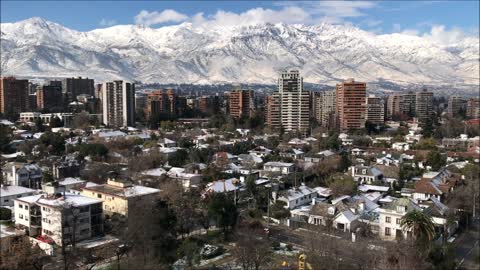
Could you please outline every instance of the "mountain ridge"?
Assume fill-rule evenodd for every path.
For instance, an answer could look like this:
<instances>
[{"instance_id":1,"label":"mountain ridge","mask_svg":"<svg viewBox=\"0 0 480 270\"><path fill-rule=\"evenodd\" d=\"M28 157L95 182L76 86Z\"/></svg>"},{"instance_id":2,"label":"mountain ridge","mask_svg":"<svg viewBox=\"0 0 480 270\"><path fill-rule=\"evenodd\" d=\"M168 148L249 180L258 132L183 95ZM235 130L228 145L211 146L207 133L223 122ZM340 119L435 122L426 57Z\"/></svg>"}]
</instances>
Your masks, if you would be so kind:
<instances>
[{"instance_id":1,"label":"mountain ridge","mask_svg":"<svg viewBox=\"0 0 480 270\"><path fill-rule=\"evenodd\" d=\"M153 28L137 25L120 25L83 32L73 30L56 23L36 17L18 22L1 24L1 66L3 74L37 77L59 77L82 76L94 78L101 81L115 79L138 80L143 82L212 84L217 83L274 83L278 72L285 69L300 69L306 82L330 85L347 78L369 82L388 81L402 85L415 84L479 86L479 40L474 38L465 38L455 45L444 46L423 37L406 35L398 33L377 35L352 26L335 25L324 23L316 25L261 24L248 26L201 28L189 23Z\"/></svg>"}]
</instances>

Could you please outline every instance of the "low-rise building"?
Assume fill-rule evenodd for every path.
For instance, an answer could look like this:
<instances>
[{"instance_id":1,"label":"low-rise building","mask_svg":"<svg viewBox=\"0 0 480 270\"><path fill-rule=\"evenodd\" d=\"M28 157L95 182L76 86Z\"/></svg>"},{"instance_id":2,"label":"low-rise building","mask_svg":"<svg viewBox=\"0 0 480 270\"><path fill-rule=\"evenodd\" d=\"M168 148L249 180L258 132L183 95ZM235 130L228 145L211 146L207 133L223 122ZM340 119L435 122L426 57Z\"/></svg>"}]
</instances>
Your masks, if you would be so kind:
<instances>
[{"instance_id":1,"label":"low-rise building","mask_svg":"<svg viewBox=\"0 0 480 270\"><path fill-rule=\"evenodd\" d=\"M359 165L355 166L351 166L351 174L354 180L355 181L361 184L371 184L383 180L383 175L381 171L374 167Z\"/></svg>"},{"instance_id":2,"label":"low-rise building","mask_svg":"<svg viewBox=\"0 0 480 270\"><path fill-rule=\"evenodd\" d=\"M15 223L17 228L22 229L30 236L35 237L40 235L44 238L51 239L58 245L68 244L99 236L103 234L103 223L102 200L91 198L63 191L52 185L46 189L47 194L36 195L15 199Z\"/></svg>"},{"instance_id":3,"label":"low-rise building","mask_svg":"<svg viewBox=\"0 0 480 270\"><path fill-rule=\"evenodd\" d=\"M264 164L262 175L264 175L270 173L277 173L283 175L287 175L294 172L294 165L293 163L279 162L268 162Z\"/></svg>"},{"instance_id":4,"label":"low-rise building","mask_svg":"<svg viewBox=\"0 0 480 270\"><path fill-rule=\"evenodd\" d=\"M4 181L9 185L20 186L37 189L41 188L41 183L43 175L43 172L39 166L35 164L22 163L18 162L9 162L3 166L2 171Z\"/></svg>"},{"instance_id":5,"label":"low-rise building","mask_svg":"<svg viewBox=\"0 0 480 270\"><path fill-rule=\"evenodd\" d=\"M0 189L0 206L3 207L9 207L14 206L14 199L33 195L38 193L38 191L36 190L20 186L1 186Z\"/></svg>"},{"instance_id":6,"label":"low-rise building","mask_svg":"<svg viewBox=\"0 0 480 270\"><path fill-rule=\"evenodd\" d=\"M293 188L286 191L285 194L281 195L277 198L278 201L282 201L286 203L286 207L290 209L293 209L299 206L311 203L313 198L316 198L318 195L317 191L304 185L301 185L301 186L297 188Z\"/></svg>"},{"instance_id":7,"label":"low-rise building","mask_svg":"<svg viewBox=\"0 0 480 270\"><path fill-rule=\"evenodd\" d=\"M98 199L103 201L103 209L106 214L111 215L116 213L124 216L128 216L129 212L141 209L145 210L155 202L161 190L143 186L135 185L128 182L120 181L113 179L108 179L106 184L94 186L86 187L83 188L81 194L86 197Z\"/></svg>"},{"instance_id":8,"label":"low-rise building","mask_svg":"<svg viewBox=\"0 0 480 270\"><path fill-rule=\"evenodd\" d=\"M407 239L412 237L411 232L403 230L401 226L401 220L404 215L411 211L415 210L422 211L421 207L414 202L411 198L401 198L386 205L378 210L379 216L379 234L380 238L384 240Z\"/></svg>"}]
</instances>

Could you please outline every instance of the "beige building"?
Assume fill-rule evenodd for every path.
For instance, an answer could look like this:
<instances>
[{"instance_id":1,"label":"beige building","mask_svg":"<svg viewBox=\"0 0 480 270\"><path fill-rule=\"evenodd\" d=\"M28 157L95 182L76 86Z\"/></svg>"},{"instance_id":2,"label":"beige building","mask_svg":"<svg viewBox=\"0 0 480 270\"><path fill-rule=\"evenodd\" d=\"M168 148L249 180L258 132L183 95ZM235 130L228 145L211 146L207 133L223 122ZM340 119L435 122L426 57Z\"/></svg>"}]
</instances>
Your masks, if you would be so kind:
<instances>
[{"instance_id":1,"label":"beige building","mask_svg":"<svg viewBox=\"0 0 480 270\"><path fill-rule=\"evenodd\" d=\"M98 199L103 201L103 209L105 214L111 215L115 213L125 216L128 216L129 211L137 209L145 209L146 205L153 203L159 194L160 190L142 186L134 185L130 183L118 181L112 179L108 179L106 184L88 187L83 187L81 194L87 197Z\"/></svg>"},{"instance_id":2,"label":"beige building","mask_svg":"<svg viewBox=\"0 0 480 270\"><path fill-rule=\"evenodd\" d=\"M135 84L122 81L114 81L112 82L107 82L103 84L102 93L103 117L103 123L108 126L115 127L135 126Z\"/></svg>"},{"instance_id":3,"label":"beige building","mask_svg":"<svg viewBox=\"0 0 480 270\"><path fill-rule=\"evenodd\" d=\"M327 127L331 125L333 114L335 113L336 103L336 93L335 89L330 91L314 92L312 98L312 103L313 117L316 119L320 126Z\"/></svg>"}]
</instances>

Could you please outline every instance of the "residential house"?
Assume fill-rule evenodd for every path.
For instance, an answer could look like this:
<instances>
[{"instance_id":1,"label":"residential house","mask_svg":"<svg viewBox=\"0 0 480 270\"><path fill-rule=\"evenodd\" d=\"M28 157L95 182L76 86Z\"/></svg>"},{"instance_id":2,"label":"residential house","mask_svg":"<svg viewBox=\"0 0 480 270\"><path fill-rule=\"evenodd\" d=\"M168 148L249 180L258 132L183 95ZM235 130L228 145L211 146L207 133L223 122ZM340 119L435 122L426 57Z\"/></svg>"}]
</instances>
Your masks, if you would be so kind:
<instances>
[{"instance_id":1,"label":"residential house","mask_svg":"<svg viewBox=\"0 0 480 270\"><path fill-rule=\"evenodd\" d=\"M452 173L448 169L443 169L438 172L433 172L425 173L420 180L415 183L415 191L413 194L413 199L419 202L426 201L433 197L434 198L442 202L448 194L453 191L456 186L460 180L460 176Z\"/></svg>"},{"instance_id":2,"label":"residential house","mask_svg":"<svg viewBox=\"0 0 480 270\"><path fill-rule=\"evenodd\" d=\"M189 173L187 172L185 168L173 167L167 172L167 176L172 179L174 179L180 182L184 188L184 189L188 189L195 186L199 185L202 179L202 175L200 172L194 173L195 172Z\"/></svg>"},{"instance_id":3,"label":"residential house","mask_svg":"<svg viewBox=\"0 0 480 270\"><path fill-rule=\"evenodd\" d=\"M39 192L36 190L20 186L1 186L0 189L0 206L3 207L10 207L14 206L14 199L20 198L37 194Z\"/></svg>"},{"instance_id":4,"label":"residential house","mask_svg":"<svg viewBox=\"0 0 480 270\"><path fill-rule=\"evenodd\" d=\"M271 161L264 164L262 175L266 175L272 173L276 174L277 173L281 175L287 175L294 172L294 164L292 163L279 162L275 162Z\"/></svg>"},{"instance_id":5,"label":"residential house","mask_svg":"<svg viewBox=\"0 0 480 270\"><path fill-rule=\"evenodd\" d=\"M269 149L263 146L258 146L248 152L251 154L254 154L262 158L264 158L272 153L272 150Z\"/></svg>"},{"instance_id":6,"label":"residential house","mask_svg":"<svg viewBox=\"0 0 480 270\"><path fill-rule=\"evenodd\" d=\"M243 185L241 181L239 179L235 178L232 178L228 179L220 180L209 183L208 183L205 189L205 194L212 193L227 193L232 192L239 191Z\"/></svg>"},{"instance_id":7,"label":"residential house","mask_svg":"<svg viewBox=\"0 0 480 270\"><path fill-rule=\"evenodd\" d=\"M379 181L383 181L383 174L377 169L375 167L359 165L355 165L357 166L352 166L350 169L351 174L354 180L355 181L360 183L361 184L365 184L363 183L370 184L375 183Z\"/></svg>"},{"instance_id":8,"label":"residential house","mask_svg":"<svg viewBox=\"0 0 480 270\"><path fill-rule=\"evenodd\" d=\"M311 203L313 198L316 198L318 195L317 191L304 185L299 186L301 187L296 188L292 188L288 190L283 194L279 196L276 200L285 202L286 204L286 208L291 209L293 209L299 206L300 206Z\"/></svg>"},{"instance_id":9,"label":"residential house","mask_svg":"<svg viewBox=\"0 0 480 270\"><path fill-rule=\"evenodd\" d=\"M280 152L279 154L281 157L290 158L294 160L296 160L303 159L305 154L304 152L298 149L296 149L292 148L285 151Z\"/></svg>"},{"instance_id":10,"label":"residential house","mask_svg":"<svg viewBox=\"0 0 480 270\"><path fill-rule=\"evenodd\" d=\"M2 167L3 178L7 185L21 186L30 188L39 189L41 185L43 174L43 172L39 166L35 164L22 163L18 162L9 162Z\"/></svg>"},{"instance_id":11,"label":"residential house","mask_svg":"<svg viewBox=\"0 0 480 270\"><path fill-rule=\"evenodd\" d=\"M379 208L379 235L381 239L385 240L406 239L412 237L411 232L403 230L401 226L401 220L403 216L407 213L411 211L416 210L422 211L421 207L415 203L415 201L410 198L401 198L388 204L383 208Z\"/></svg>"}]
</instances>

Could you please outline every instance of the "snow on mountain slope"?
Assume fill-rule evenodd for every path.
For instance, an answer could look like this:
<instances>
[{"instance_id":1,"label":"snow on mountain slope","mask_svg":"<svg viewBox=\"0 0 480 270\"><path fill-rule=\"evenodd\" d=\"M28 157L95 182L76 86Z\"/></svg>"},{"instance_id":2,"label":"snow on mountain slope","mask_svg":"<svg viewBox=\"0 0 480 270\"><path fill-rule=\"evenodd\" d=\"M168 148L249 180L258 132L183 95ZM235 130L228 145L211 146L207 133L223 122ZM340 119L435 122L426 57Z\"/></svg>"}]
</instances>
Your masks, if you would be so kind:
<instances>
[{"instance_id":1,"label":"snow on mountain slope","mask_svg":"<svg viewBox=\"0 0 480 270\"><path fill-rule=\"evenodd\" d=\"M283 69L297 68L301 70L306 82L331 84L350 77L368 82L389 81L400 84L466 84L477 85L479 78L479 39L467 38L453 46L446 47L425 38L400 34L376 35L351 26L324 24L311 26L278 24L267 24L206 29L187 23L155 29L137 25L121 25L85 32L79 32L39 18L32 18L21 22L1 24L1 63L2 73L7 75L45 77L86 76L100 80L121 79L166 83L214 83L229 82L252 83L274 83L277 73Z\"/></svg>"}]
</instances>

